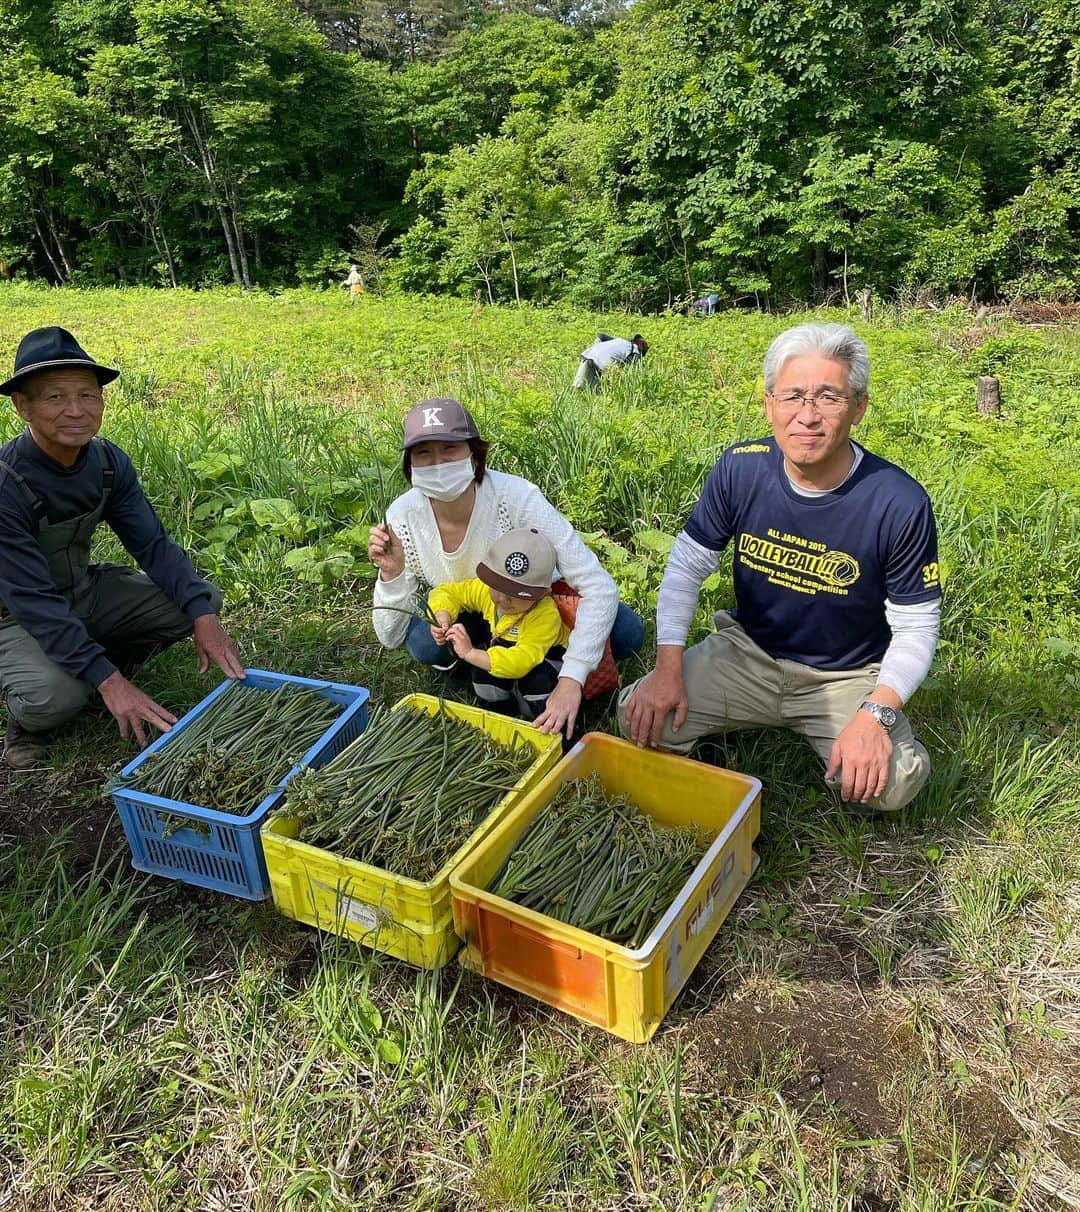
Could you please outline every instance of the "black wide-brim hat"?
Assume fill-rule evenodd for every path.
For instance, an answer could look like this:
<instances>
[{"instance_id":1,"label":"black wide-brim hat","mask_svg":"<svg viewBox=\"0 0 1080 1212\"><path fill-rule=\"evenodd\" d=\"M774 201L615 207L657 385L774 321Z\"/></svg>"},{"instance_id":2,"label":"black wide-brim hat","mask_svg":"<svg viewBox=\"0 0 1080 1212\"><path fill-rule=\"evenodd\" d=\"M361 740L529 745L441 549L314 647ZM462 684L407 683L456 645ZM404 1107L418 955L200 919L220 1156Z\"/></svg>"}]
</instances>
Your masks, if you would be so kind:
<instances>
[{"instance_id":1,"label":"black wide-brim hat","mask_svg":"<svg viewBox=\"0 0 1080 1212\"><path fill-rule=\"evenodd\" d=\"M21 388L22 382L32 374L51 369L79 368L93 370L101 387L119 377L119 370L98 364L85 352L71 333L57 325L32 330L20 342L15 356L14 374L0 386L0 394L10 395Z\"/></svg>"}]
</instances>

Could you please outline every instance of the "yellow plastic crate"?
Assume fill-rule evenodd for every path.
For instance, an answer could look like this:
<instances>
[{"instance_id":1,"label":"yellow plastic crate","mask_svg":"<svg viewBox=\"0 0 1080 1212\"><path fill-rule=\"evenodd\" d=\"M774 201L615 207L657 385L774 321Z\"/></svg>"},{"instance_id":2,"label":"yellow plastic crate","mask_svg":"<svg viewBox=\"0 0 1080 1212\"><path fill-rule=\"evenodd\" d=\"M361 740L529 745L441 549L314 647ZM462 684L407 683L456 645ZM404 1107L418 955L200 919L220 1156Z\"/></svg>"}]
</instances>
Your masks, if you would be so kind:
<instances>
[{"instance_id":1,"label":"yellow plastic crate","mask_svg":"<svg viewBox=\"0 0 1080 1212\"><path fill-rule=\"evenodd\" d=\"M298 841L299 823L295 818L282 817L263 824L261 836L273 900L280 912L291 918L343 936L425 968L438 968L454 956L461 942L454 933L448 878L451 870L559 759L560 737L542 734L529 724L458 703L443 702L447 712L506 744L519 737L536 751L536 761L431 881L421 882ZM414 694L401 699L393 708L414 707L435 715L441 702L433 696Z\"/></svg>"},{"instance_id":2,"label":"yellow plastic crate","mask_svg":"<svg viewBox=\"0 0 1080 1212\"><path fill-rule=\"evenodd\" d=\"M751 846L760 829L760 783L757 779L670 754L644 749L605 734L590 733L463 859L450 876L454 924L465 945L459 961L486 976L634 1043L650 1039L746 884L758 861ZM632 951L485 891L524 831L565 782L599 773L608 794L626 794L658 823L669 826L696 825L716 834L709 848L678 897L640 948Z\"/></svg>"}]
</instances>

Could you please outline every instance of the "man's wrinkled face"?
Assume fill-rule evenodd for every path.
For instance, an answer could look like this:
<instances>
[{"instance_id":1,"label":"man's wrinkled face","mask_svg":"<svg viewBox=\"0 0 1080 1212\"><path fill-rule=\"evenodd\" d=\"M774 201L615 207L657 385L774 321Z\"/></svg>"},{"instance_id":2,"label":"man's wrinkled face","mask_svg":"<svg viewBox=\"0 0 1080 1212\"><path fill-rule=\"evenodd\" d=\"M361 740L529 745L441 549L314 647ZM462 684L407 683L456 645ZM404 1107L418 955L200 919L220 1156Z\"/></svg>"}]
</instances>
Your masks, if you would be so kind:
<instances>
[{"instance_id":1,"label":"man's wrinkled face","mask_svg":"<svg viewBox=\"0 0 1080 1212\"><path fill-rule=\"evenodd\" d=\"M770 392L766 392L766 414L777 442L788 463L796 468L809 471L827 464L847 446L851 429L862 418L868 402L866 394L853 395L850 388L850 372L846 363L817 354L806 354L789 358L783 365Z\"/></svg>"},{"instance_id":2,"label":"man's wrinkled face","mask_svg":"<svg viewBox=\"0 0 1080 1212\"><path fill-rule=\"evenodd\" d=\"M42 371L30 377L12 397L15 408L27 424L35 441L48 454L59 462L71 465L79 452L100 430L104 409L103 392L93 371L79 368L61 368Z\"/></svg>"}]
</instances>

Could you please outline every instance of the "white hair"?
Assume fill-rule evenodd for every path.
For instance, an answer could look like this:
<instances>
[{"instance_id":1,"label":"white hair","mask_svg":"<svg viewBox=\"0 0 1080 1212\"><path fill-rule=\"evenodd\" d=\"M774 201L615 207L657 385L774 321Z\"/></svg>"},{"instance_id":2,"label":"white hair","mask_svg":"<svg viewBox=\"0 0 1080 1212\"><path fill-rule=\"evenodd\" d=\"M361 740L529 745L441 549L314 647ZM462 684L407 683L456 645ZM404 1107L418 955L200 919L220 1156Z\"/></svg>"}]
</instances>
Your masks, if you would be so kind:
<instances>
[{"instance_id":1,"label":"white hair","mask_svg":"<svg viewBox=\"0 0 1080 1212\"><path fill-rule=\"evenodd\" d=\"M763 367L765 388L771 393L782 367L790 358L815 353L844 363L848 366L850 390L857 396L867 392L870 372L870 359L866 345L850 326L838 323L821 324L805 323L786 330L774 339L765 355Z\"/></svg>"}]
</instances>

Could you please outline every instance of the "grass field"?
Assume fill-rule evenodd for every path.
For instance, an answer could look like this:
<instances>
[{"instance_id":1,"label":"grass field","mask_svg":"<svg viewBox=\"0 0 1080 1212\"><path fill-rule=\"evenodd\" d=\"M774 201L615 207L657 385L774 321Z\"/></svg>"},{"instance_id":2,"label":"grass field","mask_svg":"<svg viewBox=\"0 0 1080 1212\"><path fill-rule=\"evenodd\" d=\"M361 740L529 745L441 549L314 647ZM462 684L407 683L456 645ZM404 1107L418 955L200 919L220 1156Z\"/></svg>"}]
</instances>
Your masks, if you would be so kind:
<instances>
[{"instance_id":1,"label":"grass field","mask_svg":"<svg viewBox=\"0 0 1080 1212\"><path fill-rule=\"evenodd\" d=\"M858 436L925 483L938 511L946 594L941 650L909 713L936 762L927 790L896 820L849 819L826 797L814 756L794 737L747 733L703 747L702 757L759 776L765 785L760 868L652 1044L632 1047L458 969L425 974L290 923L272 910L133 873L102 782L129 754L108 716L88 714L59 741L48 768L0 780L0 1209L242 1210L247 1209L859 1209L1080 1209L1080 625L1078 621L1080 344L1075 326L1028 328L956 311L882 315L864 330L874 361L871 407ZM465 302L368 298L352 308L338 295L46 291L11 286L0 289L0 353L8 366L18 337L35 324L63 323L99 358L122 365L102 431L129 449L164 520L226 592L227 618L252 666L363 683L380 703L432 686L426 675L372 639L364 529L377 507L371 438L398 491L397 437L404 408L427 395L459 395L493 440L492 465L534 478L592 540L631 603L651 617L667 536L675 534L722 447L761 432L760 359L784 319L748 313L694 321L475 307ZM568 391L577 355L599 328L644 332L653 347L645 363L587 400ZM187 709L213 686L183 645L146 667L139 684L173 709ZM981 372L1001 377L1006 414L992 421L974 415L975 380ZM730 577L719 577L698 618L730 600ZM0 437L17 432L12 412L0 415Z\"/></svg>"}]
</instances>

